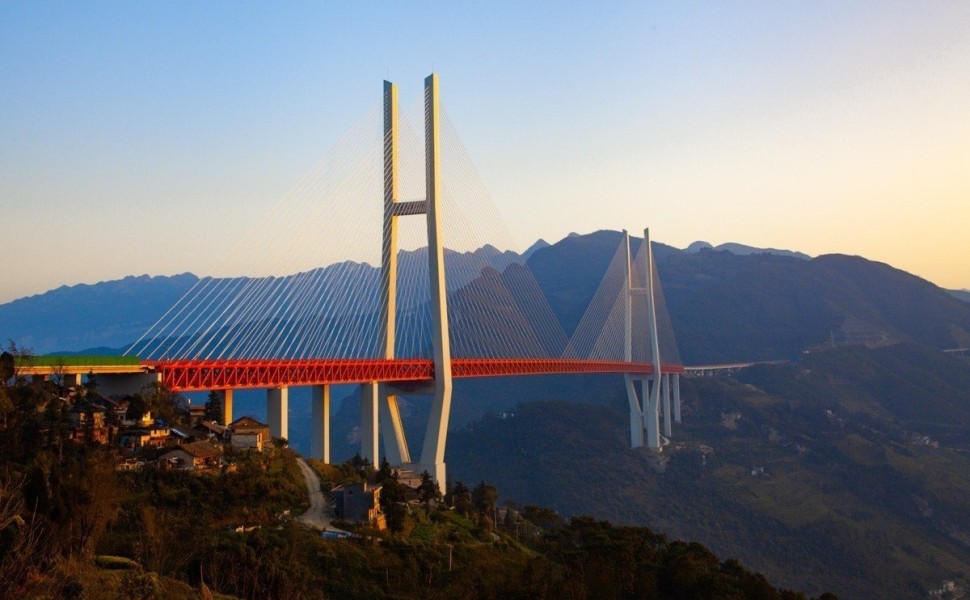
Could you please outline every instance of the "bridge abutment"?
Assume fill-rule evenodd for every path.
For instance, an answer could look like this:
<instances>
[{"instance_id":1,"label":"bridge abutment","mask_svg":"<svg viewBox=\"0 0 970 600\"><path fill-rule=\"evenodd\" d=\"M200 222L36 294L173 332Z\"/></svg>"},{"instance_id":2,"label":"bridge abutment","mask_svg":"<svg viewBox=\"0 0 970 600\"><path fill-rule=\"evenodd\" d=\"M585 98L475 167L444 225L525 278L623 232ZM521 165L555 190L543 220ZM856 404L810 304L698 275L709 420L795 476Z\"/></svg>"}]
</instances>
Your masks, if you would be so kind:
<instances>
[{"instance_id":1,"label":"bridge abutment","mask_svg":"<svg viewBox=\"0 0 970 600\"><path fill-rule=\"evenodd\" d=\"M140 373L96 374L99 390L103 396L122 396L140 394L148 387L162 383L161 374L153 372Z\"/></svg>"}]
</instances>

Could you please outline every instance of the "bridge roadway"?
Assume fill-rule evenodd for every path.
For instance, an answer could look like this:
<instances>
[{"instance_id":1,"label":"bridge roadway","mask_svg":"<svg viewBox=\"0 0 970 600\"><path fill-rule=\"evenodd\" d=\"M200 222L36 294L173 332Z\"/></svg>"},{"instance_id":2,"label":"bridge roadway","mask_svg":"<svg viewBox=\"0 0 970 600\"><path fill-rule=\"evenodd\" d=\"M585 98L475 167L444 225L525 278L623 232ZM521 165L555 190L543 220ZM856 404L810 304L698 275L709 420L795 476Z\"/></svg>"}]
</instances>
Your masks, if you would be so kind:
<instances>
[{"instance_id":1,"label":"bridge roadway","mask_svg":"<svg viewBox=\"0 0 970 600\"><path fill-rule=\"evenodd\" d=\"M327 384L353 384L375 382L430 382L434 380L434 365L431 359L279 359L275 360L213 360L143 361L142 366L146 371L158 373L165 384L174 391L195 391L219 389L236 389ZM627 374L648 375L653 373L653 364L616 361L570 359L530 359L526 358L488 359L452 358L452 374L454 378L463 378L563 374ZM661 364L661 374L682 374L685 368L681 365Z\"/></svg>"}]
</instances>

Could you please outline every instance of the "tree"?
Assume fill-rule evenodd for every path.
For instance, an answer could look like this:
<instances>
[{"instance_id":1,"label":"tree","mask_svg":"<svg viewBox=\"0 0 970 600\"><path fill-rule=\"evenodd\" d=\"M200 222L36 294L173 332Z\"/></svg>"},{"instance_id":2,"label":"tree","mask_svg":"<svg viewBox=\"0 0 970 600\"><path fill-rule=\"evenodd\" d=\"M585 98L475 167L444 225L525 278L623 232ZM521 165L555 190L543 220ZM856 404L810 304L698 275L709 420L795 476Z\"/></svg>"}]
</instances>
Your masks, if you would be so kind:
<instances>
[{"instance_id":1,"label":"tree","mask_svg":"<svg viewBox=\"0 0 970 600\"><path fill-rule=\"evenodd\" d=\"M0 356L0 385L4 385L15 376L15 360L13 354L5 350Z\"/></svg>"},{"instance_id":2,"label":"tree","mask_svg":"<svg viewBox=\"0 0 970 600\"><path fill-rule=\"evenodd\" d=\"M222 400L219 395L214 391L210 391L207 398L205 405L204 419L208 421L215 421L223 424L223 409Z\"/></svg>"},{"instance_id":3,"label":"tree","mask_svg":"<svg viewBox=\"0 0 970 600\"><path fill-rule=\"evenodd\" d=\"M472 499L475 506L478 510L480 516L487 517L491 515L495 508L498 497L498 493L496 488L481 481L472 492Z\"/></svg>"},{"instance_id":4,"label":"tree","mask_svg":"<svg viewBox=\"0 0 970 600\"><path fill-rule=\"evenodd\" d=\"M430 510L430 503L433 501L437 502L441 500L441 493L438 485L429 474L426 469L421 475L421 482L418 489L419 499L425 506L425 510Z\"/></svg>"},{"instance_id":5,"label":"tree","mask_svg":"<svg viewBox=\"0 0 970 600\"><path fill-rule=\"evenodd\" d=\"M358 476L363 480L367 480L369 475L373 470L370 460L361 456L358 451L355 455L349 462Z\"/></svg>"},{"instance_id":6,"label":"tree","mask_svg":"<svg viewBox=\"0 0 970 600\"><path fill-rule=\"evenodd\" d=\"M89 372L86 382L84 386L86 393L89 398L100 397L99 387L99 383L96 376L93 372Z\"/></svg>"},{"instance_id":7,"label":"tree","mask_svg":"<svg viewBox=\"0 0 970 600\"><path fill-rule=\"evenodd\" d=\"M125 417L130 420L134 420L141 419L144 414L150 410L148 402L143 398L141 394L135 394L128 397L128 401L129 401Z\"/></svg>"},{"instance_id":8,"label":"tree","mask_svg":"<svg viewBox=\"0 0 970 600\"><path fill-rule=\"evenodd\" d=\"M376 475L376 482L382 484L386 484L387 481L394 479L394 474L388 461L386 459L381 462L380 467Z\"/></svg>"},{"instance_id":9,"label":"tree","mask_svg":"<svg viewBox=\"0 0 970 600\"><path fill-rule=\"evenodd\" d=\"M459 514L465 517L471 516L473 506L471 492L467 486L460 481L456 481L448 496L448 504Z\"/></svg>"}]
</instances>

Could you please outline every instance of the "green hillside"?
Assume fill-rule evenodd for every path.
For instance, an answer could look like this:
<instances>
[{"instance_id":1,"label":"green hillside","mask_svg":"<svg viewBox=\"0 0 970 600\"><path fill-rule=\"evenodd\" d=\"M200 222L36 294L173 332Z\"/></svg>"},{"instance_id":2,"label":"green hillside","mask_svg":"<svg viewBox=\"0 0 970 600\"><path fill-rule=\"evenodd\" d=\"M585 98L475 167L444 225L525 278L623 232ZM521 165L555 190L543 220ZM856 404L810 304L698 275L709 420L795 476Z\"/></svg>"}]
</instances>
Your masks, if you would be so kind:
<instances>
[{"instance_id":1,"label":"green hillside","mask_svg":"<svg viewBox=\"0 0 970 600\"><path fill-rule=\"evenodd\" d=\"M689 380L685 385L685 422L674 429L673 443L659 458L646 451L629 451L625 399L618 397L612 407L546 401L521 405L513 416L487 418L452 436L448 461L453 473L467 479L485 478L496 482L513 499L552 506L564 514L587 513L619 522L646 525L677 538L698 540L724 555L737 556L746 566L765 573L776 584L817 592L828 588L847 598L900 597L923 598L945 580L965 581L970 563L970 517L965 500L970 494L970 458L964 454L966 416L970 410L970 363L912 346L901 345L877 350L839 349L810 355L796 366L762 367L731 377Z\"/></svg>"}]
</instances>

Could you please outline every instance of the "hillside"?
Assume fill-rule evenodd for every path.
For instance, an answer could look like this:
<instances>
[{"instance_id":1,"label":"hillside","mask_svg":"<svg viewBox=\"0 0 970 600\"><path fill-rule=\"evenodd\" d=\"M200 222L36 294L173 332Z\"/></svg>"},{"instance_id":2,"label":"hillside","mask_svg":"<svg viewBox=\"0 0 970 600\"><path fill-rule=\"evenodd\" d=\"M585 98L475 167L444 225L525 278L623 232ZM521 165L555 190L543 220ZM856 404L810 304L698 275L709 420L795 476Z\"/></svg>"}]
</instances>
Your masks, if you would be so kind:
<instances>
[{"instance_id":1,"label":"hillside","mask_svg":"<svg viewBox=\"0 0 970 600\"><path fill-rule=\"evenodd\" d=\"M808 348L829 343L881 345L903 341L914 341L941 349L965 345L970 339L970 304L963 303L931 283L887 265L856 257L828 254L808 261L766 254L739 256L727 252L703 251L694 255L674 254L658 261L658 268L683 359L688 365L747 360L772 360L792 358Z\"/></svg>"},{"instance_id":2,"label":"hillside","mask_svg":"<svg viewBox=\"0 0 970 600\"><path fill-rule=\"evenodd\" d=\"M10 376L9 355L6 374L0 382L0 433L8 442L0 450L0 599L88 598L93 600L253 598L266 599L380 598L395 599L505 598L540 599L619 597L805 600L804 594L778 589L734 560L719 558L701 544L673 541L644 527L624 527L583 517L565 522L546 509L498 510L498 490L482 482L467 488L455 484L444 500L429 477L415 499L385 464L379 471L361 462L327 466L313 461L324 482L302 475L298 457L289 449L277 447L243 451L215 438L194 445L206 446L209 463L180 463L166 458L165 448L142 447L132 459L120 440L94 436L96 387L74 397L59 395L56 385ZM351 536L332 540L294 518L307 508L310 487L367 481L382 486L366 508L382 510L387 529L368 522L336 521ZM156 396L153 407L177 420L173 396ZM71 412L86 413L91 420L87 433L76 434Z\"/></svg>"},{"instance_id":3,"label":"hillside","mask_svg":"<svg viewBox=\"0 0 970 600\"><path fill-rule=\"evenodd\" d=\"M625 400L618 392L611 407L558 402L525 403L503 418L489 416L451 436L448 460L452 474L465 480L489 479L516 500L553 506L565 515L584 513L621 522L646 525L679 539L697 539L721 553L738 557L746 566L764 572L774 583L818 593L824 587L846 598L923 598L945 580L965 581L970 560L970 514L964 500L970 492L967 426L970 415L970 362L908 344L879 349L847 348L811 354L794 366L757 367L732 378L692 379L685 384L684 424L675 426L673 442L658 461L644 451L629 451Z\"/></svg>"}]
</instances>

